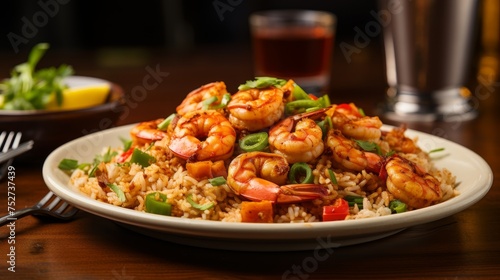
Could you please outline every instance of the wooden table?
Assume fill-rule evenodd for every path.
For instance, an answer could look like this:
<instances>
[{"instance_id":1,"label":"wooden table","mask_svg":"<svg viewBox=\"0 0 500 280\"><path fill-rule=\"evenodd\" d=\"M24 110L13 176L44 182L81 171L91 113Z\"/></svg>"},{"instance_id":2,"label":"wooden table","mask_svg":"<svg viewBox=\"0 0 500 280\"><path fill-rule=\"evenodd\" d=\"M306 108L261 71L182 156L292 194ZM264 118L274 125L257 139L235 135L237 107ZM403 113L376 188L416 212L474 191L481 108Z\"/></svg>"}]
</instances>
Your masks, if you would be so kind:
<instances>
[{"instance_id":1,"label":"wooden table","mask_svg":"<svg viewBox=\"0 0 500 280\"><path fill-rule=\"evenodd\" d=\"M409 124L410 127L454 141L476 152L486 160L493 170L495 179L491 190L481 201L462 212L438 221L409 228L395 235L373 242L333 249L330 256L322 261L308 262L313 256L313 251L259 253L255 252L239 252L198 248L161 241L128 230L111 221L80 211L75 220L65 223L28 217L17 221L15 228L15 274L7 270L10 251L10 230L5 226L0 229L0 279L145 279L159 277L174 279L328 279L352 278L371 279L405 278L488 279L500 276L500 224L498 215L500 211L499 154L500 135L498 128L500 103L497 88L489 88L488 94L477 95L480 117L471 121L460 123ZM218 80L224 80L232 92L239 84L252 77L251 55L246 48L215 48L189 53L170 54L166 51L132 52L117 60L113 58L113 53L49 53L44 63L55 65L65 62L73 65L79 75L91 75L111 80L123 86L128 93L133 92L135 87L143 85L143 80L153 69L158 72L157 83L143 96L130 103L130 112L119 124L126 124L165 116L171 113L186 93L203 84ZM375 114L376 104L384 99L385 77L379 56L371 54L348 65L339 54L335 60L331 96L334 103L354 101L369 114ZM16 188L15 195L17 208L33 205L48 191L41 174L41 164L26 165L14 162L16 170ZM23 58L2 54L2 75ZM0 213L5 213L7 206L6 181L0 183Z\"/></svg>"}]
</instances>

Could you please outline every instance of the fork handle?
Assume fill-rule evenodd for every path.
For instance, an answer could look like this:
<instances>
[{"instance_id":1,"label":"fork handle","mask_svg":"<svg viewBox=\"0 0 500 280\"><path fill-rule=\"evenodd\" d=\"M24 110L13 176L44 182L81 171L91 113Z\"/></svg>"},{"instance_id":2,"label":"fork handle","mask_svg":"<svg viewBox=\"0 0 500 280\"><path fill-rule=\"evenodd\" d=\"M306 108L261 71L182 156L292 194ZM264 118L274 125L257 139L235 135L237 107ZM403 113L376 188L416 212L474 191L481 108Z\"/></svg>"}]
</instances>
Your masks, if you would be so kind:
<instances>
[{"instance_id":1,"label":"fork handle","mask_svg":"<svg viewBox=\"0 0 500 280\"><path fill-rule=\"evenodd\" d=\"M17 219L19 219L32 213L33 212L34 212L38 209L29 208L25 208L15 212L11 215L12 214L8 214L0 218L0 226L2 226L9 223L17 221Z\"/></svg>"}]
</instances>

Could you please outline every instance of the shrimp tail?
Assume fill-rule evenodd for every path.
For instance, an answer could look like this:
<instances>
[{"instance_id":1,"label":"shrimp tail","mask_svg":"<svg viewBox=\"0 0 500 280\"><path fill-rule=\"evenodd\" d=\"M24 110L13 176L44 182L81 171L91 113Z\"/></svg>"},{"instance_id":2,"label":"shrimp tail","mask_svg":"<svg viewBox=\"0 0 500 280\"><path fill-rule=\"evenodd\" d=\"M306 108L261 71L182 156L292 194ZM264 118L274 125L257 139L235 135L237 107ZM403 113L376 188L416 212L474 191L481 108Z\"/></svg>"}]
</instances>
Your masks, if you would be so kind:
<instances>
[{"instance_id":1,"label":"shrimp tail","mask_svg":"<svg viewBox=\"0 0 500 280\"><path fill-rule=\"evenodd\" d=\"M255 201L261 201L265 200L269 201L276 202L280 192L279 186L266 180L261 178L256 177L248 181L248 185L245 187L243 192L240 192L240 195L250 200Z\"/></svg>"},{"instance_id":2,"label":"shrimp tail","mask_svg":"<svg viewBox=\"0 0 500 280\"><path fill-rule=\"evenodd\" d=\"M280 187L280 191L277 198L276 203L290 203L316 199L329 195L325 187L321 185L315 184L292 184L290 185L285 185Z\"/></svg>"},{"instance_id":3,"label":"shrimp tail","mask_svg":"<svg viewBox=\"0 0 500 280\"><path fill-rule=\"evenodd\" d=\"M180 138L176 138L171 140L171 142L169 146L170 150L177 156L185 159L189 159L195 155L200 149L200 144L196 141L184 141L184 140Z\"/></svg>"}]
</instances>

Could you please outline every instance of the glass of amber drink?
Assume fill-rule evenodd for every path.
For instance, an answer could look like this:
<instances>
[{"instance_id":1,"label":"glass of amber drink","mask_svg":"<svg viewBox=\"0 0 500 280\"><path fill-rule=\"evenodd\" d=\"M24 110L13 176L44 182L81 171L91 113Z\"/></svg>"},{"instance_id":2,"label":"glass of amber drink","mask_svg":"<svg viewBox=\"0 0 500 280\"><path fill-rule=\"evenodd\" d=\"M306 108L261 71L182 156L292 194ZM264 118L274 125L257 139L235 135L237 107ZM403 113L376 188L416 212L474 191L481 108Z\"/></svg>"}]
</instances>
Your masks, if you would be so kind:
<instances>
[{"instance_id":1,"label":"glass of amber drink","mask_svg":"<svg viewBox=\"0 0 500 280\"><path fill-rule=\"evenodd\" d=\"M306 91L319 96L328 92L330 84L330 71L336 22L336 16L328 12L307 10L270 10L253 13L250 17L250 25L253 43L255 76L267 76L286 79L292 79Z\"/></svg>"}]
</instances>

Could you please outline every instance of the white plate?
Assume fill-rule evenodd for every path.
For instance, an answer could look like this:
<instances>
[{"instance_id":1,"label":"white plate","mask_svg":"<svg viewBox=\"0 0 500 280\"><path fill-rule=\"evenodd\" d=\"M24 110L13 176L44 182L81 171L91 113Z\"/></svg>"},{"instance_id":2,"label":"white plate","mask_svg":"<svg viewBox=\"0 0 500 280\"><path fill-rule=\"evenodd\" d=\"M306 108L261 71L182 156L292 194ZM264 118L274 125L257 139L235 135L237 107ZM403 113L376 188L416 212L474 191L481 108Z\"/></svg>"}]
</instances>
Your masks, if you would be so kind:
<instances>
[{"instance_id":1,"label":"white plate","mask_svg":"<svg viewBox=\"0 0 500 280\"><path fill-rule=\"evenodd\" d=\"M109 219L138 232L154 237L178 243L195 246L233 250L264 251L276 251L301 250L342 246L375 240L398 232L409 227L433 221L452 215L465 209L477 202L487 193L492 184L493 176L491 169L481 157L468 149L450 141L420 132L408 130L408 136L419 136L419 145L426 151L442 147L446 148L435 161L438 167L446 167L458 177L460 195L442 203L426 208L394 215L357 220L295 224L268 224L230 223L161 216L118 207L91 199L68 185L69 176L56 167L63 158L77 159L81 162L89 162L105 147L111 146L116 147L122 145L120 137L129 138L129 132L133 125L127 125L88 135L72 141L58 148L49 155L43 166L43 177L49 188L58 196L84 211Z\"/></svg>"},{"instance_id":2,"label":"white plate","mask_svg":"<svg viewBox=\"0 0 500 280\"><path fill-rule=\"evenodd\" d=\"M79 76L71 76L64 78L64 83L70 88L75 88L86 87L91 85L95 86L106 85L112 85L109 81L98 78L93 77Z\"/></svg>"}]
</instances>

